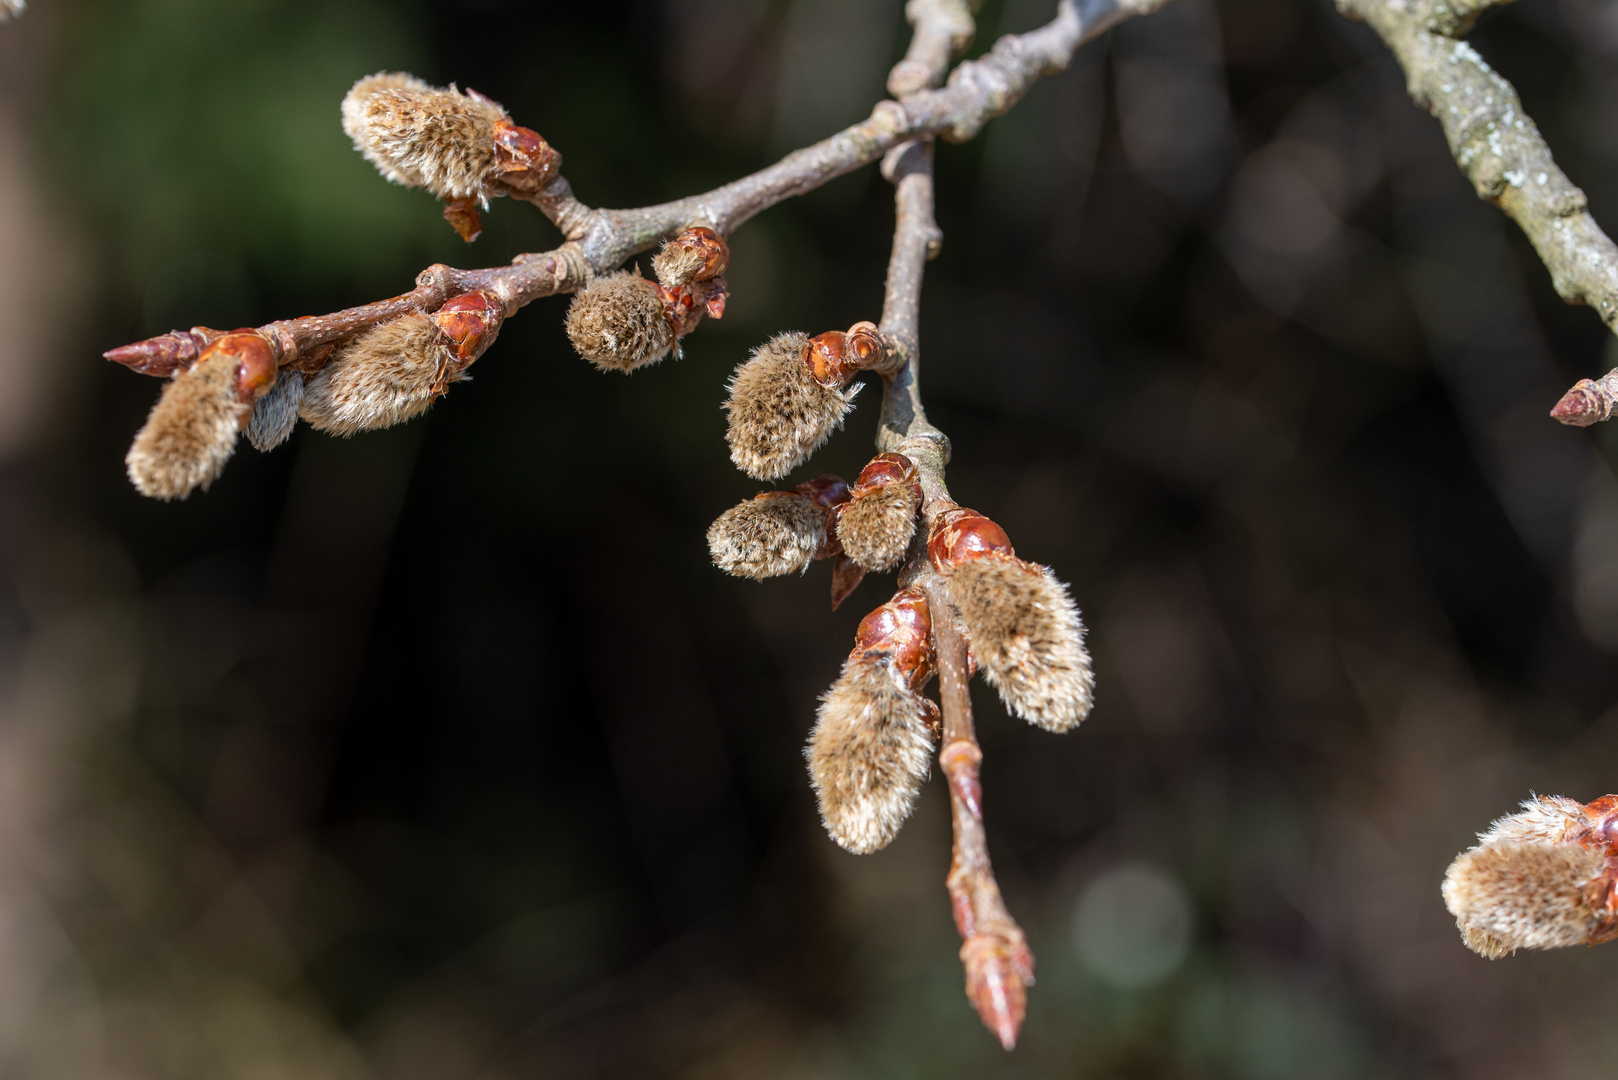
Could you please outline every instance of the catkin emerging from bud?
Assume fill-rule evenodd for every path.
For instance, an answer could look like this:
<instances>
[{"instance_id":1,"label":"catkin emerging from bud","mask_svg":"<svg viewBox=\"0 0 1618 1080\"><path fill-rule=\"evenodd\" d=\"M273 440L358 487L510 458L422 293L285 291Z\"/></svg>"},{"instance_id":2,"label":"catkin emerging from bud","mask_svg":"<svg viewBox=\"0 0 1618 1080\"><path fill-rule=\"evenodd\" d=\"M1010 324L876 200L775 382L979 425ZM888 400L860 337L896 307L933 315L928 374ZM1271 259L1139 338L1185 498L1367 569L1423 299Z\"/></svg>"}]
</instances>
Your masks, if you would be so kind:
<instances>
[{"instance_id":1,"label":"catkin emerging from bud","mask_svg":"<svg viewBox=\"0 0 1618 1080\"><path fill-rule=\"evenodd\" d=\"M304 379L301 373L289 368L281 371L273 388L255 405L245 432L248 441L259 452L269 452L290 437L298 419L299 408L303 399Z\"/></svg>"},{"instance_id":2,"label":"catkin emerging from bud","mask_svg":"<svg viewBox=\"0 0 1618 1080\"><path fill-rule=\"evenodd\" d=\"M439 89L405 73L380 73L357 81L342 103L343 128L358 149L387 179L408 187L422 187L442 199L487 199L487 179L498 165L494 126L507 118L497 104L454 88Z\"/></svg>"},{"instance_id":3,"label":"catkin emerging from bud","mask_svg":"<svg viewBox=\"0 0 1618 1080\"><path fill-rule=\"evenodd\" d=\"M715 278L723 274L729 265L729 247L717 233L707 227L695 227L687 230L665 244L652 261L653 269L660 283L669 288L675 288Z\"/></svg>"},{"instance_id":4,"label":"catkin emerging from bud","mask_svg":"<svg viewBox=\"0 0 1618 1080\"><path fill-rule=\"evenodd\" d=\"M234 450L239 430L249 407L241 398L238 386L239 356L223 351L210 351L168 383L126 456L127 472L134 486L142 495L163 500L182 498L198 487L206 490L220 474Z\"/></svg>"},{"instance_id":5,"label":"catkin emerging from bud","mask_svg":"<svg viewBox=\"0 0 1618 1080\"><path fill-rule=\"evenodd\" d=\"M826 510L804 495L790 492L770 492L733 507L718 518L708 530L707 539L715 565L726 572L741 577L760 579L805 571L826 539Z\"/></svg>"},{"instance_id":6,"label":"catkin emerging from bud","mask_svg":"<svg viewBox=\"0 0 1618 1080\"><path fill-rule=\"evenodd\" d=\"M662 359L674 345L674 335L655 284L629 270L597 278L574 297L566 316L566 331L576 350L599 368L627 373Z\"/></svg>"},{"instance_id":7,"label":"catkin emerging from bud","mask_svg":"<svg viewBox=\"0 0 1618 1080\"><path fill-rule=\"evenodd\" d=\"M893 569L903 561L914 535L916 518L922 498L914 464L901 454L883 454L866 466L853 489L851 502L842 512L838 525L838 535L845 553L866 571L883 571Z\"/></svg>"},{"instance_id":8,"label":"catkin emerging from bud","mask_svg":"<svg viewBox=\"0 0 1618 1080\"><path fill-rule=\"evenodd\" d=\"M1065 587L1047 568L1006 556L990 555L970 560L955 568L947 580L949 592L970 635L973 652L986 677L1012 713L1048 730L1062 733L1081 722L1092 708L1094 680L1079 613Z\"/></svg>"},{"instance_id":9,"label":"catkin emerging from bud","mask_svg":"<svg viewBox=\"0 0 1618 1080\"><path fill-rule=\"evenodd\" d=\"M369 329L341 347L304 387L299 415L318 430L341 436L392 426L422 414L443 389L446 367L449 363L439 331L430 315L414 312Z\"/></svg>"},{"instance_id":10,"label":"catkin emerging from bud","mask_svg":"<svg viewBox=\"0 0 1618 1080\"><path fill-rule=\"evenodd\" d=\"M1490 958L1518 948L1554 948L1591 943L1601 920L1603 854L1575 844L1507 842L1480 846L1458 856L1446 873L1442 891L1447 908L1455 915L1467 944Z\"/></svg>"},{"instance_id":11,"label":"catkin emerging from bud","mask_svg":"<svg viewBox=\"0 0 1618 1080\"><path fill-rule=\"evenodd\" d=\"M729 384L727 437L733 462L752 478L767 480L782 477L807 459L841 425L859 388L858 383L844 388L827 387L810 376L802 358L810 339L802 333L783 333L756 349L751 358L737 369Z\"/></svg>"},{"instance_id":12,"label":"catkin emerging from bud","mask_svg":"<svg viewBox=\"0 0 1618 1080\"><path fill-rule=\"evenodd\" d=\"M811 777L826 830L839 845L854 853L871 853L889 844L910 814L930 765L932 744L926 723L926 710L920 695L909 689L890 657L855 654L845 664L840 677L822 699L807 752Z\"/></svg>"}]
</instances>

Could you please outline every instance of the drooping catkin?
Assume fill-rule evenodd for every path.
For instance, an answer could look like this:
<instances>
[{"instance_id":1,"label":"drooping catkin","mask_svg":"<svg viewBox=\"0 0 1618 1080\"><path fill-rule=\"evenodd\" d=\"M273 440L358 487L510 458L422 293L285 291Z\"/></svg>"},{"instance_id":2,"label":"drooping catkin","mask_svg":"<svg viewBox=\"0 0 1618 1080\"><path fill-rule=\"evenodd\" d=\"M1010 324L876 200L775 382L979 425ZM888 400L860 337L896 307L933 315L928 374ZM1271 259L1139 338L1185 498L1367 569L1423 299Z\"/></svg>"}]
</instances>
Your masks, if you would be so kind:
<instances>
[{"instance_id":1,"label":"drooping catkin","mask_svg":"<svg viewBox=\"0 0 1618 1080\"><path fill-rule=\"evenodd\" d=\"M810 376L801 359L810 338L801 333L783 333L756 349L749 360L738 367L729 384L727 437L733 463L754 479L771 480L786 475L824 444L851 408L859 383L838 390L823 385Z\"/></svg>"},{"instance_id":2,"label":"drooping catkin","mask_svg":"<svg viewBox=\"0 0 1618 1080\"><path fill-rule=\"evenodd\" d=\"M507 116L494 102L450 88L436 88L408 74L383 72L358 80L342 103L343 128L359 151L388 179L403 186L424 188L442 199L487 198L487 178L497 163L493 127Z\"/></svg>"},{"instance_id":3,"label":"drooping catkin","mask_svg":"<svg viewBox=\"0 0 1618 1080\"><path fill-rule=\"evenodd\" d=\"M237 377L240 357L227 352L207 352L189 369L175 376L166 387L125 457L129 478L142 495L167 501L184 497L199 486L205 491L222 471L235 449L238 433L249 407L239 399Z\"/></svg>"},{"instance_id":4,"label":"drooping catkin","mask_svg":"<svg viewBox=\"0 0 1618 1080\"><path fill-rule=\"evenodd\" d=\"M914 484L900 481L856 491L851 503L843 510L838 527L838 535L846 554L866 571L886 571L898 566L904 559L914 535L921 496Z\"/></svg>"},{"instance_id":5,"label":"drooping catkin","mask_svg":"<svg viewBox=\"0 0 1618 1080\"><path fill-rule=\"evenodd\" d=\"M1094 680L1081 617L1065 586L1046 568L1007 556L988 556L965 561L947 579L949 593L966 625L978 663L1011 712L1049 731L1064 732L1083 720L1092 706Z\"/></svg>"},{"instance_id":6,"label":"drooping catkin","mask_svg":"<svg viewBox=\"0 0 1618 1080\"><path fill-rule=\"evenodd\" d=\"M655 284L632 271L623 271L598 278L574 296L566 317L566 331L576 350L599 368L627 373L663 359L674 345L674 335Z\"/></svg>"},{"instance_id":7,"label":"drooping catkin","mask_svg":"<svg viewBox=\"0 0 1618 1080\"><path fill-rule=\"evenodd\" d=\"M342 346L304 387L298 415L318 430L341 436L392 426L423 414L432 403L447 360L438 330L430 316L415 312L373 327Z\"/></svg>"},{"instance_id":8,"label":"drooping catkin","mask_svg":"<svg viewBox=\"0 0 1618 1080\"><path fill-rule=\"evenodd\" d=\"M1560 796L1535 796L1523 801L1518 812L1504 816L1491 823L1489 829L1478 835L1478 846L1503 843L1541 842L1560 843L1572 832L1582 830L1586 820L1583 805L1576 800Z\"/></svg>"},{"instance_id":9,"label":"drooping catkin","mask_svg":"<svg viewBox=\"0 0 1618 1080\"><path fill-rule=\"evenodd\" d=\"M759 579L806 571L826 537L826 510L804 495L787 492L773 492L740 504L726 511L708 528L707 539L714 564L726 572L741 577Z\"/></svg>"},{"instance_id":10,"label":"drooping catkin","mask_svg":"<svg viewBox=\"0 0 1618 1080\"><path fill-rule=\"evenodd\" d=\"M304 378L301 372L289 368L281 371L273 388L255 405L245 431L249 443L259 452L269 452L289 438L295 428L304 391Z\"/></svg>"},{"instance_id":11,"label":"drooping catkin","mask_svg":"<svg viewBox=\"0 0 1618 1080\"><path fill-rule=\"evenodd\" d=\"M1456 918L1467 946L1493 959L1517 948L1549 949L1589 943L1602 918L1590 888L1603 873L1604 855L1578 845L1532 841L1485 844L1461 854L1448 868L1441 891L1447 907Z\"/></svg>"},{"instance_id":12,"label":"drooping catkin","mask_svg":"<svg viewBox=\"0 0 1618 1080\"><path fill-rule=\"evenodd\" d=\"M921 696L908 688L889 656L851 655L833 687L823 696L806 754L824 826L839 845L854 853L870 853L888 845L910 814L931 762L932 746Z\"/></svg>"}]
</instances>

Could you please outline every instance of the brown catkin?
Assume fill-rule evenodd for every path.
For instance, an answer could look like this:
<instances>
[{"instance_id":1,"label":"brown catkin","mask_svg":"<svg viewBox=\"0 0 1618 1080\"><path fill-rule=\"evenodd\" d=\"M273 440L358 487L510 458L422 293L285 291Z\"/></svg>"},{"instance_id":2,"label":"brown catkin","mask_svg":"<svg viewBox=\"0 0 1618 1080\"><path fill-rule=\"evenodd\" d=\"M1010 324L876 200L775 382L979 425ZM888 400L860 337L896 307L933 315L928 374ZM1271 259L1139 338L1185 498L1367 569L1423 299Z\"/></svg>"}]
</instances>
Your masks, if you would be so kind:
<instances>
[{"instance_id":1,"label":"brown catkin","mask_svg":"<svg viewBox=\"0 0 1618 1080\"><path fill-rule=\"evenodd\" d=\"M895 568L903 561L914 535L921 499L915 484L904 482L893 482L857 494L843 511L838 526L838 535L846 554L866 571L886 571Z\"/></svg>"},{"instance_id":2,"label":"brown catkin","mask_svg":"<svg viewBox=\"0 0 1618 1080\"><path fill-rule=\"evenodd\" d=\"M773 480L783 476L808 459L842 423L860 386L856 384L844 389L827 388L810 376L801 359L809 338L803 333L783 333L756 349L749 360L738 367L729 384L727 437L733 463L754 479Z\"/></svg>"},{"instance_id":3,"label":"brown catkin","mask_svg":"<svg viewBox=\"0 0 1618 1080\"><path fill-rule=\"evenodd\" d=\"M486 179L496 164L494 126L507 116L496 104L461 93L457 88L437 89L408 74L383 72L358 80L342 103L343 128L358 149L387 179L405 186L425 188L441 199L487 198Z\"/></svg>"},{"instance_id":4,"label":"brown catkin","mask_svg":"<svg viewBox=\"0 0 1618 1080\"><path fill-rule=\"evenodd\" d=\"M391 426L421 415L431 404L447 357L437 328L430 316L414 312L369 329L340 348L304 387L299 415L316 429L340 436Z\"/></svg>"},{"instance_id":5,"label":"brown catkin","mask_svg":"<svg viewBox=\"0 0 1618 1080\"><path fill-rule=\"evenodd\" d=\"M826 511L806 497L793 493L780 493L742 503L726 511L708 528L707 539L714 564L726 572L741 577L759 579L806 571L825 538Z\"/></svg>"},{"instance_id":6,"label":"brown catkin","mask_svg":"<svg viewBox=\"0 0 1618 1080\"><path fill-rule=\"evenodd\" d=\"M163 500L183 498L199 486L205 491L221 472L234 451L239 431L249 409L240 399L237 386L238 355L222 351L209 354L170 381L126 455L127 474L140 494Z\"/></svg>"},{"instance_id":7,"label":"brown catkin","mask_svg":"<svg viewBox=\"0 0 1618 1080\"><path fill-rule=\"evenodd\" d=\"M674 343L674 335L654 284L633 271L622 271L598 278L574 297L566 317L566 331L576 350L599 368L627 373L660 360L667 355Z\"/></svg>"},{"instance_id":8,"label":"brown catkin","mask_svg":"<svg viewBox=\"0 0 1618 1080\"><path fill-rule=\"evenodd\" d=\"M296 424L304 390L304 376L299 372L289 368L281 370L275 384L267 394L256 403L245 431L249 443L259 452L268 452L289 438Z\"/></svg>"},{"instance_id":9,"label":"brown catkin","mask_svg":"<svg viewBox=\"0 0 1618 1080\"><path fill-rule=\"evenodd\" d=\"M1557 843L1562 841L1571 830L1584 825L1583 805L1575 800L1560 796L1534 796L1524 801L1517 813L1504 816L1492 823L1488 830L1478 835L1479 846L1502 843L1537 842Z\"/></svg>"},{"instance_id":10,"label":"brown catkin","mask_svg":"<svg viewBox=\"0 0 1618 1080\"><path fill-rule=\"evenodd\" d=\"M1467 946L1491 958L1518 948L1548 949L1588 943L1599 919L1586 888L1603 872L1603 855L1577 845L1540 842L1507 842L1480 846L1459 855L1447 870L1442 888L1444 902L1457 921Z\"/></svg>"},{"instance_id":11,"label":"brown catkin","mask_svg":"<svg viewBox=\"0 0 1618 1080\"><path fill-rule=\"evenodd\" d=\"M689 245L674 243L665 243L662 249L652 260L652 266L657 278L664 286L672 288L689 284L704 268L707 262L705 253Z\"/></svg>"},{"instance_id":12,"label":"brown catkin","mask_svg":"<svg viewBox=\"0 0 1618 1080\"><path fill-rule=\"evenodd\" d=\"M835 684L822 698L806 753L812 783L826 830L839 845L854 853L871 853L889 844L911 812L930 765L933 747L918 694L907 688L887 656L851 656Z\"/></svg>"},{"instance_id":13,"label":"brown catkin","mask_svg":"<svg viewBox=\"0 0 1618 1080\"><path fill-rule=\"evenodd\" d=\"M1094 680L1080 616L1064 585L1046 568L1010 557L976 557L956 568L947 580L949 592L967 628L976 659L1010 711L1036 725L1055 732L1067 731L1085 718L1092 705Z\"/></svg>"}]
</instances>

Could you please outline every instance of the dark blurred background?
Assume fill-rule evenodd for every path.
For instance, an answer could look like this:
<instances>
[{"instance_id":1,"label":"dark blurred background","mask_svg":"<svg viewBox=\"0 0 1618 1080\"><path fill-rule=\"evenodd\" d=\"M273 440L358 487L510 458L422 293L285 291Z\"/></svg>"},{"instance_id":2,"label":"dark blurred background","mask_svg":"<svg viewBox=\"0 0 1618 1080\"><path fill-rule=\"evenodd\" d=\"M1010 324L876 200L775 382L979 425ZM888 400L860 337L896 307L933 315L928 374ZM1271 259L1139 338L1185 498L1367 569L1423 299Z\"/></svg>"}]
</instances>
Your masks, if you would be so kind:
<instances>
[{"instance_id":1,"label":"dark blurred background","mask_svg":"<svg viewBox=\"0 0 1618 1080\"><path fill-rule=\"evenodd\" d=\"M1058 738L1014 722L979 692L989 833L1002 885L1040 960L1022 1046L1005 1056L967 1008L946 897L947 803L936 780L897 843L874 857L847 856L820 831L800 754L817 699L890 582L875 578L832 614L825 566L760 587L710 567L702 533L720 511L759 489L729 466L719 405L729 370L772 332L837 328L879 312L892 192L869 168L761 216L734 236L731 313L689 339L686 357L626 378L598 375L565 342L562 298L536 302L425 420L342 442L306 430L269 456L243 447L213 490L172 506L141 500L124 479L122 457L160 385L99 360L100 350L180 325L233 326L334 309L402 291L428 262L486 266L556 242L540 214L502 200L468 251L424 194L387 186L346 143L336 105L355 78L385 68L477 88L561 148L574 189L592 205L642 205L719 184L865 115L907 39L899 0L674 0L595 4L501 0L36 0L0 37L0 1075L28 1078L1206 1078L1609 1077L1618 1069L1616 952L1580 950L1487 962L1464 951L1437 892L1448 859L1531 790L1588 799L1618 788L1618 436L1560 428L1544 415L1568 383L1618 363L1596 315L1562 305L1522 236L1471 192L1376 38L1320 0L1181 0L1098 41L974 143L937 152L943 255L930 267L923 308L926 399L956 445L950 485L1071 584L1092 628L1100 704L1081 730ZM1600 0L1525 0L1486 18L1471 40L1516 86L1600 221L1618 227L1618 9ZM855 473L872 451L875 391L803 473ZM988 0L974 50L1050 17L1050 0Z\"/></svg>"}]
</instances>

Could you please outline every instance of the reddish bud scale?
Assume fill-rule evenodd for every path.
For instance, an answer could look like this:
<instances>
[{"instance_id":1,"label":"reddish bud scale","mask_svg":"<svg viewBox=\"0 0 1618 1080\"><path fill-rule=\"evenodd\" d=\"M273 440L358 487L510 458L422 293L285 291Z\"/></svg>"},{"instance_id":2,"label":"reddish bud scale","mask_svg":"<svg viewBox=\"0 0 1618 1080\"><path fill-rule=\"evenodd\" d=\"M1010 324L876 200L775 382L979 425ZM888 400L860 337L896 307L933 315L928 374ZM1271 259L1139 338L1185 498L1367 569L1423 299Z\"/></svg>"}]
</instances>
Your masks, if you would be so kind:
<instances>
[{"instance_id":1,"label":"reddish bud scale","mask_svg":"<svg viewBox=\"0 0 1618 1080\"><path fill-rule=\"evenodd\" d=\"M277 380L278 368L274 351L263 337L250 330L240 330L222 336L204 349L198 358L198 362L215 355L226 355L235 361L235 385L238 398L244 404L250 404L267 393Z\"/></svg>"},{"instance_id":2,"label":"reddish bud scale","mask_svg":"<svg viewBox=\"0 0 1618 1080\"><path fill-rule=\"evenodd\" d=\"M728 268L730 256L728 245L718 233L707 227L697 226L686 230L668 243L670 248L685 248L701 258L701 267L689 279L694 282L706 281L722 275Z\"/></svg>"},{"instance_id":3,"label":"reddish bud scale","mask_svg":"<svg viewBox=\"0 0 1618 1080\"><path fill-rule=\"evenodd\" d=\"M729 288L722 276L710 280L672 287L651 283L663 305L665 315L676 338L682 337L694 330L704 314L717 319L723 319Z\"/></svg>"},{"instance_id":4,"label":"reddish bud scale","mask_svg":"<svg viewBox=\"0 0 1618 1080\"><path fill-rule=\"evenodd\" d=\"M921 588L913 586L900 591L888 602L866 616L859 625L856 634L856 652L868 655L882 653L891 656L895 669L905 677L911 690L918 691L935 672L935 655L932 642L930 614L925 594Z\"/></svg>"},{"instance_id":5,"label":"reddish bud scale","mask_svg":"<svg viewBox=\"0 0 1618 1080\"><path fill-rule=\"evenodd\" d=\"M894 453L884 453L871 460L862 470L856 481L854 495L858 496L862 490L870 489L896 482L910 482L919 484L919 473L913 462L906 456Z\"/></svg>"},{"instance_id":6,"label":"reddish bud scale","mask_svg":"<svg viewBox=\"0 0 1618 1080\"><path fill-rule=\"evenodd\" d=\"M836 507L828 521L828 547L835 545L837 551L829 551L826 556L817 554L817 559L834 555L831 589L831 603L834 611L854 592L865 576L865 570L841 551L841 545L835 536L836 519L840 516L841 507Z\"/></svg>"},{"instance_id":7,"label":"reddish bud scale","mask_svg":"<svg viewBox=\"0 0 1618 1080\"><path fill-rule=\"evenodd\" d=\"M1598 914L1598 924L1589 937L1591 944L1602 943L1618 939L1618 795L1605 795L1581 807L1583 821L1569 828L1563 840L1602 854L1605 859L1604 872L1589 885L1587 895L1591 908Z\"/></svg>"},{"instance_id":8,"label":"reddish bud scale","mask_svg":"<svg viewBox=\"0 0 1618 1080\"><path fill-rule=\"evenodd\" d=\"M504 305L496 296L484 291L474 291L447 300L432 317L445 341L446 350L454 362L454 372L463 370L479 357L495 341L505 316Z\"/></svg>"},{"instance_id":9,"label":"reddish bud scale","mask_svg":"<svg viewBox=\"0 0 1618 1080\"><path fill-rule=\"evenodd\" d=\"M802 359L808 374L823 386L838 388L845 386L859 371L878 366L886 360L887 352L876 324L861 321L846 331L832 331L811 338L805 348Z\"/></svg>"},{"instance_id":10,"label":"reddish bud scale","mask_svg":"<svg viewBox=\"0 0 1618 1080\"><path fill-rule=\"evenodd\" d=\"M1032 982L1032 956L1020 934L1012 934L990 931L970 936L962 945L960 956L966 971L966 992L981 1019L997 1036L1006 1050L1014 1049L1027 1006L1027 984Z\"/></svg>"},{"instance_id":11,"label":"reddish bud scale","mask_svg":"<svg viewBox=\"0 0 1618 1080\"><path fill-rule=\"evenodd\" d=\"M222 336L222 332L204 327L195 327L188 331L175 331L103 352L104 357L140 373L165 378L190 368L198 358L202 349Z\"/></svg>"},{"instance_id":12,"label":"reddish bud scale","mask_svg":"<svg viewBox=\"0 0 1618 1080\"><path fill-rule=\"evenodd\" d=\"M928 554L936 570L947 576L957 567L969 560L986 556L1014 557L1014 550L1004 530L990 519L975 510L957 507L940 513L933 521L928 541Z\"/></svg>"},{"instance_id":13,"label":"reddish bud scale","mask_svg":"<svg viewBox=\"0 0 1618 1080\"><path fill-rule=\"evenodd\" d=\"M505 119L496 123L493 128L496 162L491 178L519 192L534 193L541 191L555 179L561 168L561 155L536 132Z\"/></svg>"},{"instance_id":14,"label":"reddish bud scale","mask_svg":"<svg viewBox=\"0 0 1618 1080\"><path fill-rule=\"evenodd\" d=\"M465 242L471 243L478 239L482 230L481 218L476 200L472 198L460 198L446 201L442 216Z\"/></svg>"},{"instance_id":15,"label":"reddish bud scale","mask_svg":"<svg viewBox=\"0 0 1618 1080\"><path fill-rule=\"evenodd\" d=\"M828 510L849 500L851 490L846 481L836 475L826 474L804 482L796 487L796 492L810 498L816 505Z\"/></svg>"}]
</instances>

